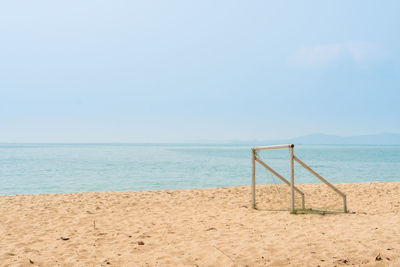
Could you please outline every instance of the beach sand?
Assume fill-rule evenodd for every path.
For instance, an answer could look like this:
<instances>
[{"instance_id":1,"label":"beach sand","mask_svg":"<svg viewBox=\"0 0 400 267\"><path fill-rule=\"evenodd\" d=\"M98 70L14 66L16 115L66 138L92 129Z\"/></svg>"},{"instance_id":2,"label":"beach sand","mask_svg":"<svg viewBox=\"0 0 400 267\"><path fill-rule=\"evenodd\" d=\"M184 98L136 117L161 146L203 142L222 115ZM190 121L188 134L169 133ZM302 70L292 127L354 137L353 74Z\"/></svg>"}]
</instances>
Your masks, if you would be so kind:
<instances>
[{"instance_id":1,"label":"beach sand","mask_svg":"<svg viewBox=\"0 0 400 267\"><path fill-rule=\"evenodd\" d=\"M286 209L290 206L288 186L257 186L257 198L258 210L251 209L250 186L208 189L150 191L132 192L86 193L0 196L0 266L339 266L343 265L370 266L400 266L400 183L375 183L359 183L337 184L338 188L347 194L349 211L356 213L322 215L316 214L294 215L286 211L271 211L271 209ZM306 193L306 207L340 209L342 205L341 198L323 184L297 186Z\"/></svg>"}]
</instances>

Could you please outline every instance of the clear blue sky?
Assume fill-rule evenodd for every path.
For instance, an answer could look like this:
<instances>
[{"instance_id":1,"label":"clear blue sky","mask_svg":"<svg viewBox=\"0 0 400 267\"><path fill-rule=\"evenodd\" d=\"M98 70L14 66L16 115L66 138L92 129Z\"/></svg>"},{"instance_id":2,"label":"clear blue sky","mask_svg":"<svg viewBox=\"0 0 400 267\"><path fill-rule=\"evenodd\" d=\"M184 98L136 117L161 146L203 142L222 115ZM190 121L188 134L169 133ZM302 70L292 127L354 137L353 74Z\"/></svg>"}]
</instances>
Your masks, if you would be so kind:
<instances>
[{"instance_id":1,"label":"clear blue sky","mask_svg":"<svg viewBox=\"0 0 400 267\"><path fill-rule=\"evenodd\" d=\"M400 1L171 1L96 1L4 1L0 5L0 142L169 142L199 140L225 140L278 139L318 132L342 135L352 135L400 131Z\"/></svg>"}]
</instances>

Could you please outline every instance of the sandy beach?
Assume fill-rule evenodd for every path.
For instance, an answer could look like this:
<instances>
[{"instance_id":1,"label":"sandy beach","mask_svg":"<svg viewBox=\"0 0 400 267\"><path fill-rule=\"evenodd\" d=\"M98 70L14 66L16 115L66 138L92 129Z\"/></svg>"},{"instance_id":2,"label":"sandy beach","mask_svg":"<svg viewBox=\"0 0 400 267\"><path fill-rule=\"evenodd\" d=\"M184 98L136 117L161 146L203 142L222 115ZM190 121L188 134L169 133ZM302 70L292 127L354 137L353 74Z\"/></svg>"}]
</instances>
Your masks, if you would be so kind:
<instances>
[{"instance_id":1,"label":"sandy beach","mask_svg":"<svg viewBox=\"0 0 400 267\"><path fill-rule=\"evenodd\" d=\"M349 214L316 214L296 215L280 210L289 208L288 186L275 186L263 185L257 187L258 210L251 209L250 186L208 189L91 193L0 196L0 266L338 266L342 265L371 266L400 266L400 183L377 183L359 183L337 184L338 188L347 194ZM298 185L306 194L306 207L341 209L341 199L323 184L313 185Z\"/></svg>"}]
</instances>

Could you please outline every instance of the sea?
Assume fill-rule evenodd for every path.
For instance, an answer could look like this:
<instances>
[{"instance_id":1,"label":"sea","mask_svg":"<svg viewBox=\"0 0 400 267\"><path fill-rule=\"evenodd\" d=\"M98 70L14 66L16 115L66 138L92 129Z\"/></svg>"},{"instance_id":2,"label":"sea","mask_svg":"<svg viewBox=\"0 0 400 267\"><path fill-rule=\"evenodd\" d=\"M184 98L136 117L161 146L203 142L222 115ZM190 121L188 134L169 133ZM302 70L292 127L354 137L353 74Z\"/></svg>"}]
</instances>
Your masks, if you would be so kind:
<instances>
[{"instance_id":1,"label":"sea","mask_svg":"<svg viewBox=\"0 0 400 267\"><path fill-rule=\"evenodd\" d=\"M251 149L252 145L244 144L0 144L0 195L55 193L127 191L177 189L227 187L241 185L250 185L252 172ZM400 181L400 146L323 145L295 145L294 154L331 183L369 182L374 181ZM261 159L284 177L290 179L290 165L288 149L259 151L258 155ZM269 171L257 164L256 171L257 184L280 184L280 180L275 178ZM295 162L295 183L320 183L320 181Z\"/></svg>"}]
</instances>

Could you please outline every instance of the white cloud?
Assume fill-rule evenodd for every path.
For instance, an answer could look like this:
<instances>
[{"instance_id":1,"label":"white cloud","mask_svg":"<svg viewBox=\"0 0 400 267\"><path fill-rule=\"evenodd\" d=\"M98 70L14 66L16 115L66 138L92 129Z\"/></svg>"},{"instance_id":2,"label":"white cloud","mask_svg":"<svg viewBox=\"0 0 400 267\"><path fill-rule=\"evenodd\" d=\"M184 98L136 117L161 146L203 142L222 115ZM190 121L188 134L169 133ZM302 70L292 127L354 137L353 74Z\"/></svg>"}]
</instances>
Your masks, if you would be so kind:
<instances>
[{"instance_id":1,"label":"white cloud","mask_svg":"<svg viewBox=\"0 0 400 267\"><path fill-rule=\"evenodd\" d=\"M322 66L331 64L342 61L349 61L353 62L357 64L363 64L382 57L383 55L382 51L376 44L370 43L335 43L337 44L317 45L319 46L308 47L302 48L296 51L295 55L291 57L290 61L297 65L310 66L308 67L317 66Z\"/></svg>"}]
</instances>

